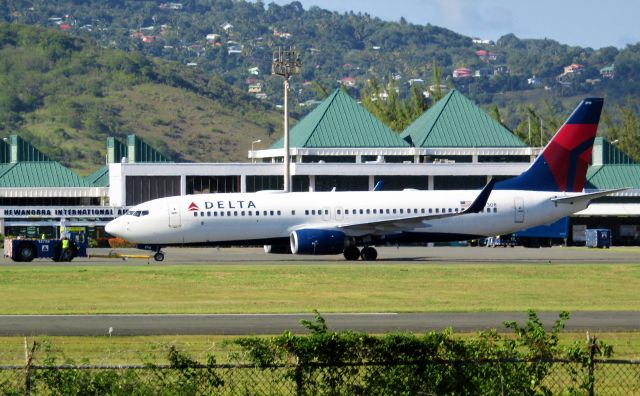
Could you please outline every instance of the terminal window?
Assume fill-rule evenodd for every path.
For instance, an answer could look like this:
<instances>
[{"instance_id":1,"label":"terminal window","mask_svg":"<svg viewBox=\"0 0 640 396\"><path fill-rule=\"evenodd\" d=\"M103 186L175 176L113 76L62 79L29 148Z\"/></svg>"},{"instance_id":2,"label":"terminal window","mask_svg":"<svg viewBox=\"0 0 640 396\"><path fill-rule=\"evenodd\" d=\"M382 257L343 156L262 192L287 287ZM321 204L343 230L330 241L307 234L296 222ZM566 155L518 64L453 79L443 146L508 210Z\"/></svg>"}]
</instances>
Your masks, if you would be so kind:
<instances>
[{"instance_id":1,"label":"terminal window","mask_svg":"<svg viewBox=\"0 0 640 396\"><path fill-rule=\"evenodd\" d=\"M126 205L130 206L158 198L180 195L180 176L126 176Z\"/></svg>"}]
</instances>

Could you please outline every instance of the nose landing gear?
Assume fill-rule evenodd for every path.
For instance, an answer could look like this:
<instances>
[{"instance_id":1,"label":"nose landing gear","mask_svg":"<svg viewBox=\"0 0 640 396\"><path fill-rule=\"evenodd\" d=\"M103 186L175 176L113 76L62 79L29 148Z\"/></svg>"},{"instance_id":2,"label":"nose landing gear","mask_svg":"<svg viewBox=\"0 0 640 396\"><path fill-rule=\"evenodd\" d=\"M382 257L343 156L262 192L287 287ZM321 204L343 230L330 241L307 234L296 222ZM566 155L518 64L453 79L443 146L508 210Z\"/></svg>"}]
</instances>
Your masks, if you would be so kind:
<instances>
[{"instance_id":1,"label":"nose landing gear","mask_svg":"<svg viewBox=\"0 0 640 396\"><path fill-rule=\"evenodd\" d=\"M153 257L155 261L159 262L163 261L165 257L164 253L159 250L154 254L154 256Z\"/></svg>"}]
</instances>

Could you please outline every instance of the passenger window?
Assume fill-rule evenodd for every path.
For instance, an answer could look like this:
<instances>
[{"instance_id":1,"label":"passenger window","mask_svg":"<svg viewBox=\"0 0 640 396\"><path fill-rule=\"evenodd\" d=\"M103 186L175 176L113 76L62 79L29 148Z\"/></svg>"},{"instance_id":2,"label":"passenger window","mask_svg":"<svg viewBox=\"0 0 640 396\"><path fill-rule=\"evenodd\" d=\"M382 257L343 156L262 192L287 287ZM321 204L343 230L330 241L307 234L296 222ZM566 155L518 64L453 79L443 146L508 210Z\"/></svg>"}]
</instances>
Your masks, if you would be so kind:
<instances>
[{"instance_id":1,"label":"passenger window","mask_svg":"<svg viewBox=\"0 0 640 396\"><path fill-rule=\"evenodd\" d=\"M241 216L245 216L245 211L241 211Z\"/></svg>"},{"instance_id":2,"label":"passenger window","mask_svg":"<svg viewBox=\"0 0 640 396\"><path fill-rule=\"evenodd\" d=\"M339 209L337 209L336 212L337 215L340 215L341 214L341 210Z\"/></svg>"},{"instance_id":3,"label":"passenger window","mask_svg":"<svg viewBox=\"0 0 640 396\"><path fill-rule=\"evenodd\" d=\"M209 217L211 217L211 213L209 210L207 213L208 218Z\"/></svg>"},{"instance_id":4,"label":"passenger window","mask_svg":"<svg viewBox=\"0 0 640 396\"><path fill-rule=\"evenodd\" d=\"M359 212L360 214L364 214L364 213L363 209L360 209Z\"/></svg>"},{"instance_id":5,"label":"passenger window","mask_svg":"<svg viewBox=\"0 0 640 396\"><path fill-rule=\"evenodd\" d=\"M220 217L224 217L224 213L222 210L220 213Z\"/></svg>"},{"instance_id":6,"label":"passenger window","mask_svg":"<svg viewBox=\"0 0 640 396\"><path fill-rule=\"evenodd\" d=\"M494 213L497 213L497 207L494 207Z\"/></svg>"},{"instance_id":7,"label":"passenger window","mask_svg":"<svg viewBox=\"0 0 640 396\"><path fill-rule=\"evenodd\" d=\"M395 208L392 210L393 214L396 214L396 209Z\"/></svg>"},{"instance_id":8,"label":"passenger window","mask_svg":"<svg viewBox=\"0 0 640 396\"><path fill-rule=\"evenodd\" d=\"M366 209L366 214L370 214L370 209Z\"/></svg>"},{"instance_id":9,"label":"passenger window","mask_svg":"<svg viewBox=\"0 0 640 396\"><path fill-rule=\"evenodd\" d=\"M436 208L435 211L435 213L439 213L439 208Z\"/></svg>"},{"instance_id":10,"label":"passenger window","mask_svg":"<svg viewBox=\"0 0 640 396\"><path fill-rule=\"evenodd\" d=\"M227 211L227 216L230 217L231 215L231 211Z\"/></svg>"},{"instance_id":11,"label":"passenger window","mask_svg":"<svg viewBox=\"0 0 640 396\"><path fill-rule=\"evenodd\" d=\"M265 209L265 211L263 211L263 215L266 216L268 215L268 213Z\"/></svg>"},{"instance_id":12,"label":"passenger window","mask_svg":"<svg viewBox=\"0 0 640 396\"><path fill-rule=\"evenodd\" d=\"M217 217L218 214L219 213L214 211L213 214L214 217Z\"/></svg>"},{"instance_id":13,"label":"passenger window","mask_svg":"<svg viewBox=\"0 0 640 396\"><path fill-rule=\"evenodd\" d=\"M291 215L295 215L295 210L292 210L291 213Z\"/></svg>"},{"instance_id":14,"label":"passenger window","mask_svg":"<svg viewBox=\"0 0 640 396\"><path fill-rule=\"evenodd\" d=\"M197 217L198 216L198 212L192 212L194 213L194 217Z\"/></svg>"},{"instance_id":15,"label":"passenger window","mask_svg":"<svg viewBox=\"0 0 640 396\"><path fill-rule=\"evenodd\" d=\"M402 214L404 213L404 211L401 207L401 209L399 209L399 213Z\"/></svg>"},{"instance_id":16,"label":"passenger window","mask_svg":"<svg viewBox=\"0 0 640 396\"><path fill-rule=\"evenodd\" d=\"M377 214L377 209L374 208L373 210L373 214Z\"/></svg>"},{"instance_id":17,"label":"passenger window","mask_svg":"<svg viewBox=\"0 0 640 396\"><path fill-rule=\"evenodd\" d=\"M281 215L281 211L279 209L277 212L278 217L279 216Z\"/></svg>"},{"instance_id":18,"label":"passenger window","mask_svg":"<svg viewBox=\"0 0 640 396\"><path fill-rule=\"evenodd\" d=\"M270 211L270 215L273 216L274 215L274 211Z\"/></svg>"},{"instance_id":19,"label":"passenger window","mask_svg":"<svg viewBox=\"0 0 640 396\"><path fill-rule=\"evenodd\" d=\"M390 209L386 209L386 214L389 214L390 213Z\"/></svg>"},{"instance_id":20,"label":"passenger window","mask_svg":"<svg viewBox=\"0 0 640 396\"><path fill-rule=\"evenodd\" d=\"M238 211L234 211L234 216L238 216Z\"/></svg>"},{"instance_id":21,"label":"passenger window","mask_svg":"<svg viewBox=\"0 0 640 396\"><path fill-rule=\"evenodd\" d=\"M432 212L432 208L429 208L428 213L431 214Z\"/></svg>"},{"instance_id":22,"label":"passenger window","mask_svg":"<svg viewBox=\"0 0 640 396\"><path fill-rule=\"evenodd\" d=\"M315 212L315 210L311 210L311 214L313 215L317 214Z\"/></svg>"},{"instance_id":23,"label":"passenger window","mask_svg":"<svg viewBox=\"0 0 640 396\"><path fill-rule=\"evenodd\" d=\"M421 208L421 214L424 214L425 213L425 209L423 208Z\"/></svg>"},{"instance_id":24,"label":"passenger window","mask_svg":"<svg viewBox=\"0 0 640 396\"><path fill-rule=\"evenodd\" d=\"M305 210L305 215L309 215L309 210Z\"/></svg>"},{"instance_id":25,"label":"passenger window","mask_svg":"<svg viewBox=\"0 0 640 396\"><path fill-rule=\"evenodd\" d=\"M455 208L454 210L457 214L458 212L458 208Z\"/></svg>"}]
</instances>

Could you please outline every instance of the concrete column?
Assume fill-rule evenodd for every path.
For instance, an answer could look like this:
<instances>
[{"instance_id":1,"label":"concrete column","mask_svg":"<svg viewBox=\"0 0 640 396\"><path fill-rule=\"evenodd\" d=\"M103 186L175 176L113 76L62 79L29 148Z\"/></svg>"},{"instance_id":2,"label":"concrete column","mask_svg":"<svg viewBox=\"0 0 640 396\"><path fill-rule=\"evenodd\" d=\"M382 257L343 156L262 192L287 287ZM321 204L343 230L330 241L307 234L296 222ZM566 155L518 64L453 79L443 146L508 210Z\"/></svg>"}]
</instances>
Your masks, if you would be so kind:
<instances>
[{"instance_id":1,"label":"concrete column","mask_svg":"<svg viewBox=\"0 0 640 396\"><path fill-rule=\"evenodd\" d=\"M186 186L186 174L185 176L184 174L180 176L180 195L182 196L187 195Z\"/></svg>"},{"instance_id":2,"label":"concrete column","mask_svg":"<svg viewBox=\"0 0 640 396\"><path fill-rule=\"evenodd\" d=\"M434 176L430 176L432 175L428 176L428 190L434 190Z\"/></svg>"},{"instance_id":3,"label":"concrete column","mask_svg":"<svg viewBox=\"0 0 640 396\"><path fill-rule=\"evenodd\" d=\"M244 174L241 175L240 186L241 191L239 192L244 193L247 191L246 186L246 175Z\"/></svg>"},{"instance_id":4,"label":"concrete column","mask_svg":"<svg viewBox=\"0 0 640 396\"><path fill-rule=\"evenodd\" d=\"M371 175L369 177L369 191L372 191L375 186L375 176Z\"/></svg>"},{"instance_id":5,"label":"concrete column","mask_svg":"<svg viewBox=\"0 0 640 396\"><path fill-rule=\"evenodd\" d=\"M310 191L315 191L316 186L315 185L316 180L315 175L310 175L308 176L309 180L309 187Z\"/></svg>"}]
</instances>

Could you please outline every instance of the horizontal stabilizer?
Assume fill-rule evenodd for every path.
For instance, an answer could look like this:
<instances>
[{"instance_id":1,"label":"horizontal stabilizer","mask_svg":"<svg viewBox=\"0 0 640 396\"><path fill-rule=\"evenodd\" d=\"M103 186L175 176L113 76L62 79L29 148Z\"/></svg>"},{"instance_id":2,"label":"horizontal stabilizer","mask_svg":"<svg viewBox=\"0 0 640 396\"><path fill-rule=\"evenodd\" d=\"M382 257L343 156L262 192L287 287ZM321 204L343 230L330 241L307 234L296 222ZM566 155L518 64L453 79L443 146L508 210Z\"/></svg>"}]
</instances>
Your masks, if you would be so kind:
<instances>
[{"instance_id":1,"label":"horizontal stabilizer","mask_svg":"<svg viewBox=\"0 0 640 396\"><path fill-rule=\"evenodd\" d=\"M613 194L617 192L624 191L629 188L622 188L618 189L605 190L594 192L575 195L564 197L552 198L551 201L562 204L572 204L578 202L590 201L594 199Z\"/></svg>"}]
</instances>

